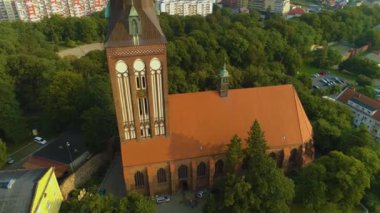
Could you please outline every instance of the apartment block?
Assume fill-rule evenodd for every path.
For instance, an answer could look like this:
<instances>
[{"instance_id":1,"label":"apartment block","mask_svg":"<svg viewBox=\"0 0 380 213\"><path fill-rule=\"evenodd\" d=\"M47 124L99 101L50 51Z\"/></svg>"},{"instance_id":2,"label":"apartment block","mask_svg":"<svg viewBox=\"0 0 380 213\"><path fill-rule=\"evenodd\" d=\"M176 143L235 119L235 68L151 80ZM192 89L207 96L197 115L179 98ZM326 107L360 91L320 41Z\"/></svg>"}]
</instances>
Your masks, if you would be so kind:
<instances>
[{"instance_id":1,"label":"apartment block","mask_svg":"<svg viewBox=\"0 0 380 213\"><path fill-rule=\"evenodd\" d=\"M269 12L283 15L288 13L290 9L290 0L250 0L248 5L249 7L249 9L258 11L263 12L269 11Z\"/></svg>"},{"instance_id":2,"label":"apartment block","mask_svg":"<svg viewBox=\"0 0 380 213\"><path fill-rule=\"evenodd\" d=\"M53 15L61 15L67 17L79 17L91 14L91 13L103 10L107 4L107 0L0 0L0 20L12 20L21 19L19 20L34 22L39 21L45 17L49 17Z\"/></svg>"},{"instance_id":3,"label":"apartment block","mask_svg":"<svg viewBox=\"0 0 380 213\"><path fill-rule=\"evenodd\" d=\"M170 15L182 15L180 16L198 15L205 16L212 13L213 5L212 0L162 0L158 2L157 2L160 12L164 12L169 14Z\"/></svg>"}]
</instances>

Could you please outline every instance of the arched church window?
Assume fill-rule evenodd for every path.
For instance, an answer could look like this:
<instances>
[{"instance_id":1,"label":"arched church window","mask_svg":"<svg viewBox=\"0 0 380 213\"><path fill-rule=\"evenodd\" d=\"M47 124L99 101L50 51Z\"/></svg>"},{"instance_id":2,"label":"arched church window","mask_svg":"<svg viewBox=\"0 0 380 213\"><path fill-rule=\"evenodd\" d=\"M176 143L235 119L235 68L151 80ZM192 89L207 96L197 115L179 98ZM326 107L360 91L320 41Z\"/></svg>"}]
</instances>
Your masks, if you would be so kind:
<instances>
[{"instance_id":1,"label":"arched church window","mask_svg":"<svg viewBox=\"0 0 380 213\"><path fill-rule=\"evenodd\" d=\"M137 188L141 188L145 186L144 177L143 173L139 171L135 173L135 187Z\"/></svg>"},{"instance_id":2,"label":"arched church window","mask_svg":"<svg viewBox=\"0 0 380 213\"><path fill-rule=\"evenodd\" d=\"M138 90L142 89L146 89L146 85L145 70L145 63L140 59L136 59L133 64L134 71L135 73L136 85L136 89Z\"/></svg>"},{"instance_id":3,"label":"arched church window","mask_svg":"<svg viewBox=\"0 0 380 213\"><path fill-rule=\"evenodd\" d=\"M155 134L159 135L163 135L165 134L164 123L164 104L163 100L162 73L162 66L161 62L158 58L154 57L155 58L152 58L149 65L150 65L150 74L151 88L153 112L155 127L154 125L155 133Z\"/></svg>"},{"instance_id":4,"label":"arched church window","mask_svg":"<svg viewBox=\"0 0 380 213\"><path fill-rule=\"evenodd\" d=\"M178 178L180 179L184 179L188 177L188 170L187 166L183 165L181 165L178 169Z\"/></svg>"},{"instance_id":5,"label":"arched church window","mask_svg":"<svg viewBox=\"0 0 380 213\"><path fill-rule=\"evenodd\" d=\"M164 169L162 168L160 168L157 172L157 179L158 183L163 183L167 182L166 175L166 173Z\"/></svg>"},{"instance_id":6,"label":"arched church window","mask_svg":"<svg viewBox=\"0 0 380 213\"><path fill-rule=\"evenodd\" d=\"M223 174L224 164L222 160L218 160L215 164L215 176L217 176L217 177L222 175Z\"/></svg>"},{"instance_id":7,"label":"arched church window","mask_svg":"<svg viewBox=\"0 0 380 213\"><path fill-rule=\"evenodd\" d=\"M197 175L198 177L205 176L206 176L206 168L207 170L206 165L204 162L201 162L198 166L197 171Z\"/></svg>"}]
</instances>

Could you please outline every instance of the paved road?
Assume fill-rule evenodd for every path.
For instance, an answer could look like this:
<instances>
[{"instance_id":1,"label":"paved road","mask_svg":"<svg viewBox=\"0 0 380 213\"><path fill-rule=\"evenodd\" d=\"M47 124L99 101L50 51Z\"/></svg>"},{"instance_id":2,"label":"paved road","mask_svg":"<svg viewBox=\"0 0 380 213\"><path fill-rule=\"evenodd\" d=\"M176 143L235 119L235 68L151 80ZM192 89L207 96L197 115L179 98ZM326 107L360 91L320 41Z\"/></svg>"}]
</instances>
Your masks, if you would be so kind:
<instances>
[{"instance_id":1,"label":"paved road","mask_svg":"<svg viewBox=\"0 0 380 213\"><path fill-rule=\"evenodd\" d=\"M58 55L62 58L66 56L75 56L78 58L79 58L85 55L89 52L95 50L103 50L104 48L104 44L102 43L91 43L93 44L89 44L83 45L73 48L62 50L58 52Z\"/></svg>"},{"instance_id":2,"label":"paved road","mask_svg":"<svg viewBox=\"0 0 380 213\"><path fill-rule=\"evenodd\" d=\"M16 162L11 165L6 164L3 168L4 169L22 169L22 164L31 156L36 152L43 148L44 147L48 144L53 142L56 139L51 139L53 140L47 140L47 143L44 145L39 144L35 142L30 142L21 148L9 155L8 158L11 158L15 160L15 161Z\"/></svg>"}]
</instances>

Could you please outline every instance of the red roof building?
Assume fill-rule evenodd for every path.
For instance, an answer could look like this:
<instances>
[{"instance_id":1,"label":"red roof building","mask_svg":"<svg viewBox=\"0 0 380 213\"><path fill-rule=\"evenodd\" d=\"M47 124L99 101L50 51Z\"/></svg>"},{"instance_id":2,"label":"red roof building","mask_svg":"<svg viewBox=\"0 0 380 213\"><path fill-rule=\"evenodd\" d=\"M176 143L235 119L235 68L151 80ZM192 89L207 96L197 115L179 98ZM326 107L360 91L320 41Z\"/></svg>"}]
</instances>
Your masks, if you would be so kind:
<instances>
[{"instance_id":1,"label":"red roof building","mask_svg":"<svg viewBox=\"0 0 380 213\"><path fill-rule=\"evenodd\" d=\"M287 85L241 89L228 90L229 75L225 67L220 73L219 91L211 91L168 95L166 56L166 40L159 25L151 0L119 2L111 0L110 26L106 44L107 57L120 137L123 171L124 178L127 190L134 190L149 195L160 193L173 193L181 189L191 188L191 190L211 186L216 178L223 174L224 170L225 151L232 137L236 134L244 139L254 121L257 120L263 130L269 147L268 154L276 160L278 166L286 168L288 164L308 162L313 159L312 134L312 127L293 86Z\"/></svg>"},{"instance_id":2,"label":"red roof building","mask_svg":"<svg viewBox=\"0 0 380 213\"><path fill-rule=\"evenodd\" d=\"M353 115L353 122L356 126L365 125L368 129L375 137L380 138L380 101L366 96L357 92L351 88L347 88L340 94L337 96L336 100L344 104L349 107L352 111Z\"/></svg>"}]
</instances>

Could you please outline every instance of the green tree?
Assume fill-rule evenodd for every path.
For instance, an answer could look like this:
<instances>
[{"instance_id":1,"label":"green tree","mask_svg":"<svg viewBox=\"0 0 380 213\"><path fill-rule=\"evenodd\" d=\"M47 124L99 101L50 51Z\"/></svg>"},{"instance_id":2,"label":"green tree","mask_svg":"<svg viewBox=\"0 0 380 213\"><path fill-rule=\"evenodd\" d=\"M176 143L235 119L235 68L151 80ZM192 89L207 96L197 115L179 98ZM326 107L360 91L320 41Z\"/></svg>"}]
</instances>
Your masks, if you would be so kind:
<instances>
[{"instance_id":1,"label":"green tree","mask_svg":"<svg viewBox=\"0 0 380 213\"><path fill-rule=\"evenodd\" d=\"M52 77L50 85L45 88L43 94L41 98L44 104L44 108L54 123L56 128L59 129L71 124L78 120L80 113L76 107L79 101L77 99L80 92L83 87L84 82L81 75L73 72L67 71L59 71Z\"/></svg>"},{"instance_id":2,"label":"green tree","mask_svg":"<svg viewBox=\"0 0 380 213\"><path fill-rule=\"evenodd\" d=\"M336 50L329 48L326 45L324 48L315 50L313 53L314 60L313 63L316 66L320 68L329 68L340 63L341 59L341 54Z\"/></svg>"},{"instance_id":3,"label":"green tree","mask_svg":"<svg viewBox=\"0 0 380 213\"><path fill-rule=\"evenodd\" d=\"M349 150L348 155L349 155L357 159L362 162L365 167L366 170L371 177L371 180L375 180L374 179L376 175L380 170L380 159L377 153L373 150L369 148L365 147L354 147Z\"/></svg>"},{"instance_id":4,"label":"green tree","mask_svg":"<svg viewBox=\"0 0 380 213\"><path fill-rule=\"evenodd\" d=\"M289 205L291 203L294 196L294 184L290 179L286 178L282 171L277 168L275 162L266 153L266 143L263 132L262 132L259 124L256 120L248 133L248 137L246 141L248 146L246 153L248 159L246 175L247 181L252 187L252 196L253 202L251 208L251 212L290 212Z\"/></svg>"},{"instance_id":5,"label":"green tree","mask_svg":"<svg viewBox=\"0 0 380 213\"><path fill-rule=\"evenodd\" d=\"M143 196L144 195L134 192L129 192L126 196L120 199L117 212L126 213L149 213L156 212L156 204L151 201L153 200L148 200L150 199Z\"/></svg>"},{"instance_id":6,"label":"green tree","mask_svg":"<svg viewBox=\"0 0 380 213\"><path fill-rule=\"evenodd\" d=\"M99 152L105 149L107 140L113 136L117 132L116 127L116 122L115 114L110 109L106 107L102 108L95 106L83 112L81 117L83 121L82 122L82 130L84 134L85 142L88 148L93 152Z\"/></svg>"},{"instance_id":7,"label":"green tree","mask_svg":"<svg viewBox=\"0 0 380 213\"><path fill-rule=\"evenodd\" d=\"M326 170L324 166L316 163L313 163L303 168L296 179L296 194L295 201L301 204L307 208L312 210L317 211L323 208L327 203L327 196L326 194L327 190L327 186L325 182L326 174Z\"/></svg>"},{"instance_id":8,"label":"green tree","mask_svg":"<svg viewBox=\"0 0 380 213\"><path fill-rule=\"evenodd\" d=\"M231 142L228 146L227 152L226 155L226 168L229 173L233 173L236 172L236 168L241 164L244 156L243 157L243 152L242 148L241 139L236 135L235 134L231 140Z\"/></svg>"},{"instance_id":9,"label":"green tree","mask_svg":"<svg viewBox=\"0 0 380 213\"><path fill-rule=\"evenodd\" d=\"M1 66L0 67L0 127L0 137L9 142L19 142L26 138L27 135L25 118L23 117L23 113L16 98L14 85L12 80L10 76L5 73Z\"/></svg>"},{"instance_id":10,"label":"green tree","mask_svg":"<svg viewBox=\"0 0 380 213\"><path fill-rule=\"evenodd\" d=\"M115 198L113 195L108 193L104 195L100 195L96 190L91 189L80 199L77 197L70 197L67 201L63 202L60 211L63 212L83 213L87 212L102 213L122 212L129 213L150 213L156 211L156 206L153 201L147 198L142 195L135 192L130 192L124 197L120 199Z\"/></svg>"},{"instance_id":11,"label":"green tree","mask_svg":"<svg viewBox=\"0 0 380 213\"><path fill-rule=\"evenodd\" d=\"M326 183L328 187L327 195L330 201L338 204L344 209L348 209L353 207L359 203L363 196L370 183L370 176L367 172L363 164L359 161L354 158L347 156L340 152L334 151L325 156L320 158L318 162L322 164L326 169L327 174L326 179Z\"/></svg>"},{"instance_id":12,"label":"green tree","mask_svg":"<svg viewBox=\"0 0 380 213\"><path fill-rule=\"evenodd\" d=\"M365 58L358 57L354 57L344 61L339 65L339 69L343 70L344 69L350 72L357 74L361 74L371 78L376 78L380 76L380 69L377 65L377 64Z\"/></svg>"},{"instance_id":13,"label":"green tree","mask_svg":"<svg viewBox=\"0 0 380 213\"><path fill-rule=\"evenodd\" d=\"M370 177L363 163L353 157L348 156L338 151L332 151L327 155L320 158L310 165L304 168L297 180L297 197L299 198L303 197L305 200L300 201L307 207L316 210L323 210L323 206L329 204L329 206L334 205L345 211L350 211L354 206L358 205L363 196L370 185ZM306 184L312 184L309 186ZM307 190L308 186L310 190Z\"/></svg>"},{"instance_id":14,"label":"green tree","mask_svg":"<svg viewBox=\"0 0 380 213\"><path fill-rule=\"evenodd\" d=\"M2 167L5 163L7 159L7 152L6 145L2 140L0 137L0 168L2 168Z\"/></svg>"},{"instance_id":15,"label":"green tree","mask_svg":"<svg viewBox=\"0 0 380 213\"><path fill-rule=\"evenodd\" d=\"M266 154L266 144L264 134L261 130L259 124L256 120L248 133L247 146L245 150L241 151L241 140L235 135L231 141L231 143L228 147L226 164L229 171L227 175L218 182L216 187L218 191L215 195L211 195L202 211L207 212L290 212L289 206L294 196L294 185L292 181L284 176L283 172L276 167L276 163ZM238 176L234 173L236 165L246 164L243 168L243 176Z\"/></svg>"}]
</instances>

